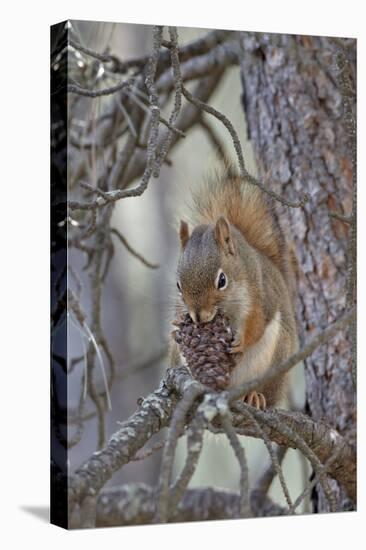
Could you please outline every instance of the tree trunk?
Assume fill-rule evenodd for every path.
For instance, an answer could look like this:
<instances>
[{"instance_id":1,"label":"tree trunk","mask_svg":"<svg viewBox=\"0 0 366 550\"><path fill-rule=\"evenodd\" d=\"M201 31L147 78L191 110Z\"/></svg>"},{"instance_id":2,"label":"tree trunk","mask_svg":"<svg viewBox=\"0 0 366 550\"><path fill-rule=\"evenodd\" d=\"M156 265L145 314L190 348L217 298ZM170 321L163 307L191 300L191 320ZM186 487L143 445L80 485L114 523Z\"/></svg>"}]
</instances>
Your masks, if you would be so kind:
<instances>
[{"instance_id":1,"label":"tree trunk","mask_svg":"<svg viewBox=\"0 0 366 550\"><path fill-rule=\"evenodd\" d=\"M260 176L275 191L291 201L299 200L305 193L309 193L309 200L304 208L289 208L279 204L279 218L285 231L294 244L299 265L298 320L301 341L307 339L311 333L337 319L346 306L347 264L347 253L350 225L330 216L330 211L350 216L352 208L353 167L343 112L343 103L335 62L336 48L332 39L318 37L243 33L244 54L241 64L243 91L242 101L247 121L249 137L253 146ZM307 399L307 411L314 420L323 419L355 443L356 429L356 397L352 374L350 343L350 331L342 331L329 344L318 349L305 363ZM328 511L328 505L318 485L313 493L314 512ZM347 43L350 59L351 79L354 90L355 72L356 41L350 39ZM342 490L338 490L340 511L349 509L350 505Z\"/></svg>"}]
</instances>

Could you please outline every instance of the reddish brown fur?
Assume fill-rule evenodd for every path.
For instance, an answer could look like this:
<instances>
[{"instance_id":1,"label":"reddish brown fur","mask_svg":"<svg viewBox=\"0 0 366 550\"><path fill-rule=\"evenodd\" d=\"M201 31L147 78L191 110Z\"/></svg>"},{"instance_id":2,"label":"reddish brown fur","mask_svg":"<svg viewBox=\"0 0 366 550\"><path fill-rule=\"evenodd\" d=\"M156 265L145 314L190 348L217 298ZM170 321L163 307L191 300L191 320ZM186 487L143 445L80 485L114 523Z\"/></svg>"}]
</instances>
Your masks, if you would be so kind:
<instances>
[{"instance_id":1,"label":"reddish brown fur","mask_svg":"<svg viewBox=\"0 0 366 550\"><path fill-rule=\"evenodd\" d=\"M260 339L263 334L265 327L265 321L263 311L259 303L254 303L252 308L247 317L243 331L243 339L244 349L256 343Z\"/></svg>"},{"instance_id":2,"label":"reddish brown fur","mask_svg":"<svg viewBox=\"0 0 366 550\"><path fill-rule=\"evenodd\" d=\"M276 265L287 280L288 259L284 257L284 240L281 230L277 225L273 216L270 205L263 191L254 185L237 176L229 179L224 174L222 178L217 178L203 186L195 193L193 198L194 202L193 209L196 218L195 223L208 224L215 223L217 219L223 216L244 235L248 243L267 257Z\"/></svg>"}]
</instances>

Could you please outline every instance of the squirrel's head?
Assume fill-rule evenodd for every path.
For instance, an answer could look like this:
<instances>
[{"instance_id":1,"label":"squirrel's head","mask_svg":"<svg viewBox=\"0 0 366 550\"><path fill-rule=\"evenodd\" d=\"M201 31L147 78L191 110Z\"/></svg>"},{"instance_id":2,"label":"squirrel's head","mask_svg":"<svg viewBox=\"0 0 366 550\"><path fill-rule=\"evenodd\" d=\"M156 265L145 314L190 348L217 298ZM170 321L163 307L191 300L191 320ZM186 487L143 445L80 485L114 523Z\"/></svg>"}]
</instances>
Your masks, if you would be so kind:
<instances>
[{"instance_id":1,"label":"squirrel's head","mask_svg":"<svg viewBox=\"0 0 366 550\"><path fill-rule=\"evenodd\" d=\"M177 275L177 287L184 303L194 323L203 323L211 321L222 304L233 299L232 295L236 284L236 259L237 255L234 231L225 217L221 216L213 225L197 225L190 236L188 224L181 220L180 229L181 253L179 260Z\"/></svg>"}]
</instances>

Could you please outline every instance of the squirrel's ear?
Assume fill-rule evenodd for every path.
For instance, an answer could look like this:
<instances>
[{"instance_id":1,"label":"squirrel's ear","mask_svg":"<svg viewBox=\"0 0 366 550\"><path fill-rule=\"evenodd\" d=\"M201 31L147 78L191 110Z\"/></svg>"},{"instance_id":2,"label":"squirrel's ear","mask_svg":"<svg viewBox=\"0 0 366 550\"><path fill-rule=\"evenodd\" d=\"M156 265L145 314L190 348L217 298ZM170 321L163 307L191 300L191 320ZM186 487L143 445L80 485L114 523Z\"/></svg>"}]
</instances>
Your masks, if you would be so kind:
<instances>
[{"instance_id":1,"label":"squirrel's ear","mask_svg":"<svg viewBox=\"0 0 366 550\"><path fill-rule=\"evenodd\" d=\"M232 237L229 223L225 217L221 216L216 222L215 231L215 238L218 243L224 250L226 254L230 254L235 255L235 249Z\"/></svg>"},{"instance_id":2,"label":"squirrel's ear","mask_svg":"<svg viewBox=\"0 0 366 550\"><path fill-rule=\"evenodd\" d=\"M189 228L187 222L181 220L180 225L180 230L179 232L182 250L184 248L189 238Z\"/></svg>"}]
</instances>

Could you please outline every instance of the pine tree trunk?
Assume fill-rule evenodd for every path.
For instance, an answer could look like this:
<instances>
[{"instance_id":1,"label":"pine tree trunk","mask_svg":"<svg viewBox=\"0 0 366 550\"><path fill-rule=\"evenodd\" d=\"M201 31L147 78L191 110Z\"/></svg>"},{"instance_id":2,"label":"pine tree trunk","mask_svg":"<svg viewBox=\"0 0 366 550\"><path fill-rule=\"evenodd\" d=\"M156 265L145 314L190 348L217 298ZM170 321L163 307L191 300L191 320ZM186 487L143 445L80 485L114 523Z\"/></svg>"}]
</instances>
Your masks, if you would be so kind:
<instances>
[{"instance_id":1,"label":"pine tree trunk","mask_svg":"<svg viewBox=\"0 0 366 550\"><path fill-rule=\"evenodd\" d=\"M339 82L335 68L335 47L332 39L317 37L255 34L243 33L244 52L241 67L243 90L242 102L247 121L249 138L252 142L260 176L278 193L292 201L298 200L307 192L310 199L304 208L290 208L280 205L280 220L284 229L294 244L299 265L299 285L298 316L300 337L303 342L314 331L338 318L346 305L347 265L347 251L350 229L350 225L329 216L331 210L349 216L352 209L352 174L353 168L343 114L343 105ZM343 434L348 434L355 442L356 420L356 396L352 374L349 330L338 334L329 344L318 349L305 363L307 399L307 411L315 419L323 419ZM328 511L326 501L318 485L312 495L314 511ZM356 40L349 40L348 45L351 58L351 80L355 81ZM343 492L339 490L340 510L349 509L350 505Z\"/></svg>"}]
</instances>

